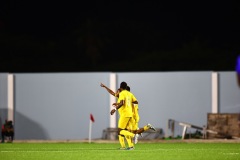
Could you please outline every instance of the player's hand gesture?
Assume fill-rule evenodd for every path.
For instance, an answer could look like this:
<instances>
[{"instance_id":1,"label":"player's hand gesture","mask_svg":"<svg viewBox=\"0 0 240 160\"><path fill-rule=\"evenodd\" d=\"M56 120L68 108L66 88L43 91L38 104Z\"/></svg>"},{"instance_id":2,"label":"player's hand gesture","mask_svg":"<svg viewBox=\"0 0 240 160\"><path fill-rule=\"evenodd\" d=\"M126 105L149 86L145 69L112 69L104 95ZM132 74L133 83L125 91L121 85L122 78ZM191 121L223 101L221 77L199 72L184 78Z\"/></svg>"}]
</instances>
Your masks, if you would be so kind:
<instances>
[{"instance_id":1,"label":"player's hand gesture","mask_svg":"<svg viewBox=\"0 0 240 160\"><path fill-rule=\"evenodd\" d=\"M112 109L110 113L112 115L115 113L116 109Z\"/></svg>"},{"instance_id":2,"label":"player's hand gesture","mask_svg":"<svg viewBox=\"0 0 240 160\"><path fill-rule=\"evenodd\" d=\"M101 83L100 85L101 87L105 87L105 85Z\"/></svg>"}]
</instances>

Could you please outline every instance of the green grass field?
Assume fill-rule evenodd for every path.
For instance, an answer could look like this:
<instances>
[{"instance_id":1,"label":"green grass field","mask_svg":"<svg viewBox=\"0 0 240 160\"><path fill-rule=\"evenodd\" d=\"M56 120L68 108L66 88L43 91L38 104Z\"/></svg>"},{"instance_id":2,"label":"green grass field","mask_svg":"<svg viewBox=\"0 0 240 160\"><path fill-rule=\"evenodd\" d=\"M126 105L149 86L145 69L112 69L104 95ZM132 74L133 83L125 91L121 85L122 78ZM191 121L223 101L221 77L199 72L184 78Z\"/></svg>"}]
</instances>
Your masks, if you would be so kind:
<instances>
[{"instance_id":1,"label":"green grass field","mask_svg":"<svg viewBox=\"0 0 240 160\"><path fill-rule=\"evenodd\" d=\"M79 160L102 160L100 159L107 160L240 160L240 143L140 143L135 146L135 150L127 151L129 150L118 150L119 144L117 143L90 143L92 144L84 143L5 143L0 145L0 160Z\"/></svg>"}]
</instances>

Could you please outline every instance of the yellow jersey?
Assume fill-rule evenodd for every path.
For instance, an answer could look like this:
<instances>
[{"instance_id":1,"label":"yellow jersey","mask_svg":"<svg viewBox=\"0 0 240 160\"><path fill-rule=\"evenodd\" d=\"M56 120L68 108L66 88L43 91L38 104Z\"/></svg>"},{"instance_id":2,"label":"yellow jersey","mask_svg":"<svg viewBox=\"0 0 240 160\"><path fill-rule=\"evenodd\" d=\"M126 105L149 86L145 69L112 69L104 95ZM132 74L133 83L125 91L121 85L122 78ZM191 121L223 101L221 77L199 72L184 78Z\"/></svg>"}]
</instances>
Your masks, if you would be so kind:
<instances>
[{"instance_id":1,"label":"yellow jersey","mask_svg":"<svg viewBox=\"0 0 240 160\"><path fill-rule=\"evenodd\" d=\"M120 109L119 107L121 114L121 116L128 117L132 117L133 115L132 102L137 101L137 100L134 95L130 92L126 90L124 90L119 94L118 103L120 103L123 99L124 103L121 107Z\"/></svg>"}]
</instances>

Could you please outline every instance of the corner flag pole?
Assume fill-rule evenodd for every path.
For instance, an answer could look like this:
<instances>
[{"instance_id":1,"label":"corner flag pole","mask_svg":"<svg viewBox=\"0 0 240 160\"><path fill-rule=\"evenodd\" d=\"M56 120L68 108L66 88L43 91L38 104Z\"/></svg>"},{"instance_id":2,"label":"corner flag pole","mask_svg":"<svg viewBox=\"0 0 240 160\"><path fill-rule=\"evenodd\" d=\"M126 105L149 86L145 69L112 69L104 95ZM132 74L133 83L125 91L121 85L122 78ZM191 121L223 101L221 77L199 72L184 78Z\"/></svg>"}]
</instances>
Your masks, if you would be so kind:
<instances>
[{"instance_id":1,"label":"corner flag pole","mask_svg":"<svg viewBox=\"0 0 240 160\"><path fill-rule=\"evenodd\" d=\"M90 119L89 130L89 143L91 143L91 138L92 126L92 121Z\"/></svg>"},{"instance_id":2,"label":"corner flag pole","mask_svg":"<svg viewBox=\"0 0 240 160\"><path fill-rule=\"evenodd\" d=\"M89 129L89 143L91 143L91 139L92 129L92 123L95 121L93 116L94 115L90 114L90 118Z\"/></svg>"}]
</instances>

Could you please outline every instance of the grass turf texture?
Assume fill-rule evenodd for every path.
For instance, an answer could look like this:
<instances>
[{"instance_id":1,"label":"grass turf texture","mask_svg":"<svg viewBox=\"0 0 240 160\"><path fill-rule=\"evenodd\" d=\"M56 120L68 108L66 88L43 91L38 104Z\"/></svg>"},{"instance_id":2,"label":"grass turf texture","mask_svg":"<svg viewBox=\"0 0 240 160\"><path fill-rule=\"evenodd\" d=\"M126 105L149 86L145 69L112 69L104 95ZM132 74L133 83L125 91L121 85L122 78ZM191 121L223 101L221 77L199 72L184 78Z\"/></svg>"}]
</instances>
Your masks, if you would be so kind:
<instances>
[{"instance_id":1,"label":"grass turf texture","mask_svg":"<svg viewBox=\"0 0 240 160\"><path fill-rule=\"evenodd\" d=\"M111 143L94 143L90 144L86 143L5 143L0 145L0 160L79 160L77 159L86 160L150 160L216 160L240 160L240 143L140 143L135 146L135 150L127 151L129 150L118 150L119 144Z\"/></svg>"}]
</instances>

